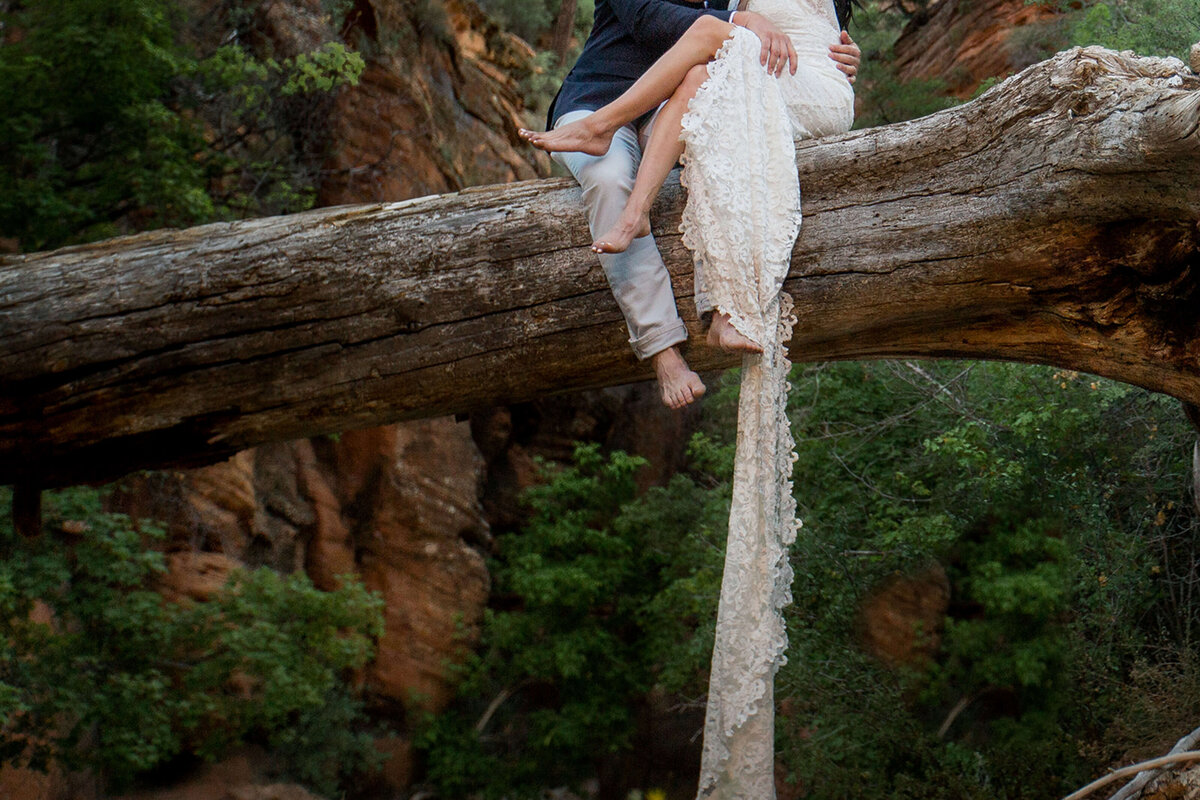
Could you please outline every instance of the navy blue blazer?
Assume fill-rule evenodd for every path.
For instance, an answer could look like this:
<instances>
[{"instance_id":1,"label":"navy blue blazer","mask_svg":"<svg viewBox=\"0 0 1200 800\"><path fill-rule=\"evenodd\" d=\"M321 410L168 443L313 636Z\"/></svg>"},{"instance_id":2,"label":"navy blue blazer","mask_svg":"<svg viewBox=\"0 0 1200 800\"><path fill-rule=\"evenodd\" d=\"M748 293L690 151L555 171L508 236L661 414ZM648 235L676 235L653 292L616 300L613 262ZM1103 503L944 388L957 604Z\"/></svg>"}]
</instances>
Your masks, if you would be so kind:
<instances>
[{"instance_id":1,"label":"navy blue blazer","mask_svg":"<svg viewBox=\"0 0 1200 800\"><path fill-rule=\"evenodd\" d=\"M595 110L615 99L628 88L673 44L700 15L709 14L728 22L733 13L727 9L730 0L706 0L703 4L672 0L596 0L593 29L578 59L551 104L548 112L547 129L563 114L580 109ZM637 120L639 125L649 114Z\"/></svg>"}]
</instances>

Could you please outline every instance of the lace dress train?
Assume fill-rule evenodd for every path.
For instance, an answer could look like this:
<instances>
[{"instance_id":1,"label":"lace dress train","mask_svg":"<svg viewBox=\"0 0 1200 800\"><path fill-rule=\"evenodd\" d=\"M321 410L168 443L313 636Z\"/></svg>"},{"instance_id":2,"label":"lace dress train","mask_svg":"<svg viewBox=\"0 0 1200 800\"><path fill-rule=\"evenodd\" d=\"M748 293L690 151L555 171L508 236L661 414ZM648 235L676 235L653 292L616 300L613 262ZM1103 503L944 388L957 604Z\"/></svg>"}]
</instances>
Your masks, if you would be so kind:
<instances>
[{"instance_id":1,"label":"lace dress train","mask_svg":"<svg viewBox=\"0 0 1200 800\"><path fill-rule=\"evenodd\" d=\"M786 346L795 322L790 295L780 292L802 218L793 140L850 128L853 92L828 55L828 46L839 35L830 0L760 0L753 5L787 32L803 58L795 76L772 77L760 66L760 40L745 28L736 27L709 68L710 77L697 93L683 119L684 165L682 180L689 193L681 224L684 243L693 253L697 310L729 313L734 328L763 347L763 353L743 358L732 502L706 714L699 797L726 800L771 800L774 796L774 675L785 662L786 634L781 610L791 601L788 550L799 527L790 474L796 458L786 408L789 368Z\"/></svg>"}]
</instances>

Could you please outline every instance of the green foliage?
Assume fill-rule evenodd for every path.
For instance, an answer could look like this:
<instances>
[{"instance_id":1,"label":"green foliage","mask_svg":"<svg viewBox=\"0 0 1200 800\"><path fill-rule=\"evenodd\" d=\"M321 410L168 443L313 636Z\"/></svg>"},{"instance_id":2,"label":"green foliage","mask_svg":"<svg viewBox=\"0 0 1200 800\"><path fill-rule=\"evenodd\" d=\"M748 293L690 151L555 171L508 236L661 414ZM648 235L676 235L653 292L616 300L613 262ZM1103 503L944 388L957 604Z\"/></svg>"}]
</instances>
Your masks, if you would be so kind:
<instances>
[{"instance_id":1,"label":"green foliage","mask_svg":"<svg viewBox=\"0 0 1200 800\"><path fill-rule=\"evenodd\" d=\"M161 526L102 511L100 491L78 488L45 494L46 530L32 541L15 534L9 522L10 491L0 490L0 751L5 762L45 769L51 758L69 769L93 768L115 789L129 785L137 776L185 753L215 760L233 746L250 740L264 743L276 754L284 771L331 797L350 775L378 766L379 757L364 726L360 703L347 684L348 671L366 664L382 631L382 600L350 575L341 576L342 588L332 593L318 591L303 573L282 577L267 569L235 571L227 585L209 602L168 602L155 589L155 579L166 571L163 555L146 544L163 537ZM71 536L61 532L68 519L84 531Z\"/></svg>"},{"instance_id":2,"label":"green foliage","mask_svg":"<svg viewBox=\"0 0 1200 800\"><path fill-rule=\"evenodd\" d=\"M1191 45L1200 37L1200 6L1191 0L1095 0L1082 4L1068 0L1026 0L1055 7L1059 15L1016 28L1005 43L1008 59L1018 70L1072 46L1098 44L1115 50L1132 50L1142 55L1172 55L1186 60ZM895 42L908 19L896 8L884 12L873 0L855 13L852 33L864 53L856 88L862 106L854 127L865 128L912 119L957 105L961 101L945 95L945 82L937 79L899 80L893 67ZM974 94L975 98L1005 75L988 77Z\"/></svg>"},{"instance_id":3,"label":"green foliage","mask_svg":"<svg viewBox=\"0 0 1200 800\"><path fill-rule=\"evenodd\" d=\"M1178 703L1200 695L1200 603L1189 592L1200 529L1189 494L1192 433L1173 399L1065 370L1004 364L876 362L820 365L795 370L789 410L800 447L794 478L803 526L793 551L794 603L788 608L789 658L777 677L777 747L787 780L802 782L809 798L867 797L1016 800L1070 792L1118 759L1161 752L1195 724ZM695 697L702 692L710 649L734 445L738 374L732 371L708 395L704 422L690 449L693 472L638 497L633 489L638 460L582 447L575 462L531 494L534 517L523 532L502 538L495 568L498 592L486 622L484 647L466 669L462 693L453 710L427 723L421 738L433 782L446 796L521 797L587 776L599 759L628 742L632 709L653 685ZM859 646L864 602L885 580L905 574L948 583L951 601L943 619L913 633L922 655L891 667Z\"/></svg>"},{"instance_id":4,"label":"green foliage","mask_svg":"<svg viewBox=\"0 0 1200 800\"><path fill-rule=\"evenodd\" d=\"M1192 0L1102 0L1084 8L1074 16L1074 24L1070 35L1073 43L1079 45L1099 44L1115 50L1132 50L1142 55L1172 55L1186 60L1190 47L1200 36L1200 7Z\"/></svg>"},{"instance_id":5,"label":"green foliage","mask_svg":"<svg viewBox=\"0 0 1200 800\"><path fill-rule=\"evenodd\" d=\"M882 11L875 0L870 0L854 11L851 34L862 51L862 61L855 89L861 100L862 109L855 121L855 128L873 127L920 117L956 105L957 100L944 96L945 82L936 79L926 80L900 81L895 72L893 46L907 19L897 10Z\"/></svg>"},{"instance_id":6,"label":"green foliage","mask_svg":"<svg viewBox=\"0 0 1200 800\"><path fill-rule=\"evenodd\" d=\"M503 29L522 38L536 49L537 53L527 73L520 77L521 92L531 125L541 126L550 103L578 55L591 30L594 12L594 0L577 0L572 35L573 40L560 62L559 54L550 49L553 45L552 36L556 18L562 8L562 0L481 0L480 5Z\"/></svg>"},{"instance_id":7,"label":"green foliage","mask_svg":"<svg viewBox=\"0 0 1200 800\"><path fill-rule=\"evenodd\" d=\"M546 47L556 19L562 6L562 0L481 0L480 6L503 27L533 45ZM573 34L582 44L590 31L594 9L594 0L578 0Z\"/></svg>"},{"instance_id":8,"label":"green foliage","mask_svg":"<svg viewBox=\"0 0 1200 800\"><path fill-rule=\"evenodd\" d=\"M1002 364L910 364L880 363L813 366L797 377L792 412L801 452L795 478L804 526L794 551L795 580L789 658L778 679L780 700L793 709L780 724L781 752L814 798L855 796L1020 798L1069 793L1121 751L1107 733L1128 714L1127 680L1136 659L1190 650L1197 604L1163 603L1161 575L1171 571L1159 554L1192 547L1197 525L1187 494L1191 434L1174 400L1063 370ZM951 605L944 623L932 660L889 670L855 650L863 596L890 574L919 574L930 563L942 564L951 588ZM1169 643L1155 638L1169 620L1191 620ZM1186 678L1200 687L1200 671Z\"/></svg>"},{"instance_id":9,"label":"green foliage","mask_svg":"<svg viewBox=\"0 0 1200 800\"><path fill-rule=\"evenodd\" d=\"M575 451L574 464L547 475L549 482L527 492L533 517L522 532L501 537L492 570L498 597L485 617L483 647L466 668L459 704L451 711L427 723L417 742L427 756L429 779L448 797L479 791L488 798L533 796L541 787L580 780L590 775L599 759L629 747L637 701L656 684L671 692L702 693L702 675L710 657L727 509L726 488L709 489L681 474L668 485L635 497L635 475L644 460L617 452L604 457L596 445L581 445Z\"/></svg>"},{"instance_id":10,"label":"green foliage","mask_svg":"<svg viewBox=\"0 0 1200 800\"><path fill-rule=\"evenodd\" d=\"M355 83L364 65L360 57L336 43L282 62L258 58L243 44L226 44L210 55L196 55L182 39L183 15L172 0L142 0L114 3L103 0L42 0L36 3L8 4L0 10L0 25L10 37L0 49L0 143L0 235L17 238L26 251L107 237L126 231L304 209L311 205L319 145L301 126L320 114L329 93L341 83Z\"/></svg>"}]
</instances>

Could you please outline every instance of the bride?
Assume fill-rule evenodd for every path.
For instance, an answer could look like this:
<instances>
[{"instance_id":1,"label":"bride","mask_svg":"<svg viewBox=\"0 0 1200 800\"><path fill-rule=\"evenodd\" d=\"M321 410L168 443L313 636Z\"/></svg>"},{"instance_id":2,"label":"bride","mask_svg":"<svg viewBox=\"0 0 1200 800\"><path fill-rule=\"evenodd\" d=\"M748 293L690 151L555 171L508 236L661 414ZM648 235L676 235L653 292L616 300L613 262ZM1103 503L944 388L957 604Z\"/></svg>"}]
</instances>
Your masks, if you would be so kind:
<instances>
[{"instance_id":1,"label":"bride","mask_svg":"<svg viewBox=\"0 0 1200 800\"><path fill-rule=\"evenodd\" d=\"M789 603L793 573L787 551L799 527L791 478L795 454L786 408L789 364L786 347L795 321L790 296L781 291L801 220L794 140L847 131L853 121L853 94L849 79L827 55L849 13L849 0L786 0L751 0L752 10L770 19L791 40L790 67L762 61L759 38L748 30L705 15L621 97L588 116L545 133L520 131L523 138L546 150L605 154L617 129L665 100L646 147L631 195L618 222L591 245L596 252L620 252L649 231L648 211L667 174L681 157L688 196L679 228L694 260L694 295L700 315L713 311L708 343L744 353L730 518L706 710L699 797L714 800L771 800L774 796L774 674L786 660L786 633L781 610Z\"/></svg>"}]
</instances>

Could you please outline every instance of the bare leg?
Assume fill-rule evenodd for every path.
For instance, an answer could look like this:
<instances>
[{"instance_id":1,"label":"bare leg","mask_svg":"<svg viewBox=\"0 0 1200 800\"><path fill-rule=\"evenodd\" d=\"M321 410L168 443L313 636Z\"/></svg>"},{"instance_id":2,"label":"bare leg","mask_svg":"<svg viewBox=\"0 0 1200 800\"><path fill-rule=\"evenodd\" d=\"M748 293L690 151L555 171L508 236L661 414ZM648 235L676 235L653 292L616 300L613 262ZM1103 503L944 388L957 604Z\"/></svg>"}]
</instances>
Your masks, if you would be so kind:
<instances>
[{"instance_id":1,"label":"bare leg","mask_svg":"<svg viewBox=\"0 0 1200 800\"><path fill-rule=\"evenodd\" d=\"M676 346L672 346L650 357L658 380L663 403L673 409L678 409L689 404L703 395L707 389L697 374L689 368Z\"/></svg>"},{"instance_id":2,"label":"bare leg","mask_svg":"<svg viewBox=\"0 0 1200 800\"><path fill-rule=\"evenodd\" d=\"M578 151L602 156L608 149L613 134L617 129L656 107L665 99L672 96L694 66L705 64L712 59L735 27L715 17L706 15L698 18L675 44L661 57L621 96L585 119L543 133L520 129L520 136L538 147L549 152L564 151Z\"/></svg>"},{"instance_id":3,"label":"bare leg","mask_svg":"<svg viewBox=\"0 0 1200 800\"><path fill-rule=\"evenodd\" d=\"M591 248L596 252L614 253L624 251L632 240L650 233L649 210L663 183L683 152L683 144L678 140L682 129L681 121L689 103L700 86L708 78L707 66L701 65L691 68L671 98L659 113L639 167L635 183L622 215L609 231L596 239Z\"/></svg>"},{"instance_id":4,"label":"bare leg","mask_svg":"<svg viewBox=\"0 0 1200 800\"><path fill-rule=\"evenodd\" d=\"M592 250L599 253L618 253L627 249L632 239L650 234L649 210L663 183L683 152L683 145L679 140L682 129L682 117L695 93L708 77L707 66L698 65L691 68L671 98L659 113L639 167L635 183L621 216L611 229L593 243ZM762 348L733 327L727 314L715 312L707 337L708 345L728 351L762 353ZM660 376L660 385L664 385L664 402L668 404L666 384Z\"/></svg>"}]
</instances>

